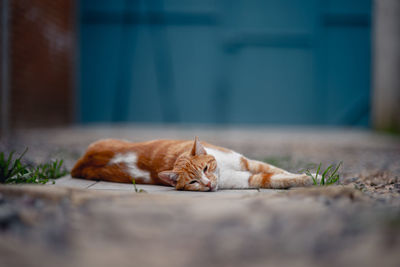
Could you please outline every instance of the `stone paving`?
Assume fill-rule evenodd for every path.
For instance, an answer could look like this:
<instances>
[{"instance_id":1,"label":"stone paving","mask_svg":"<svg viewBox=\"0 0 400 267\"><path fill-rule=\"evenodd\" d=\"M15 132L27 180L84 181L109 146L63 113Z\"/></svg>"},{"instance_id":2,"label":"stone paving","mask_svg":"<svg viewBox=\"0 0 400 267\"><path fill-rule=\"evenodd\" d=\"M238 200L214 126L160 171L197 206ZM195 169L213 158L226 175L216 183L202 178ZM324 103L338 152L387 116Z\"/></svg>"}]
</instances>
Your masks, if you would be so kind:
<instances>
[{"instance_id":1,"label":"stone paving","mask_svg":"<svg viewBox=\"0 0 400 267\"><path fill-rule=\"evenodd\" d=\"M83 189L93 190L110 191L114 191L135 192L135 188L132 184L117 183L102 181L94 181L82 179L73 178L68 175L54 180L54 185L52 180L48 182L48 186L66 187L70 188ZM154 194L170 194L200 196L210 196L210 192L201 192L179 191L175 190L175 188L167 186L153 185L148 185L136 184L136 190L143 190L143 193ZM272 194L278 192L285 192L285 190L255 189L242 189L240 190L220 190L216 192L212 192L213 196L217 196L221 195L232 194L246 195L263 193Z\"/></svg>"},{"instance_id":2,"label":"stone paving","mask_svg":"<svg viewBox=\"0 0 400 267\"><path fill-rule=\"evenodd\" d=\"M252 158L271 161L293 172L315 163L331 164L343 161L341 185L325 187L315 187L286 190L223 190L215 192L190 192L176 191L171 187L147 185L137 185L137 189L143 189L147 193L136 193L133 185L76 179L66 176L44 185L0 185L0 266L70 267L75 266L254 266L400 266L400 137L353 129L279 128L252 127L242 128L138 126L96 126L60 129L41 129L17 132L10 140L0 142L0 149L22 151L28 145L27 161L38 163L55 158L64 158L67 168L71 168L90 142L109 137L140 141L158 138L192 139L196 134L203 140L234 149Z\"/></svg>"}]
</instances>

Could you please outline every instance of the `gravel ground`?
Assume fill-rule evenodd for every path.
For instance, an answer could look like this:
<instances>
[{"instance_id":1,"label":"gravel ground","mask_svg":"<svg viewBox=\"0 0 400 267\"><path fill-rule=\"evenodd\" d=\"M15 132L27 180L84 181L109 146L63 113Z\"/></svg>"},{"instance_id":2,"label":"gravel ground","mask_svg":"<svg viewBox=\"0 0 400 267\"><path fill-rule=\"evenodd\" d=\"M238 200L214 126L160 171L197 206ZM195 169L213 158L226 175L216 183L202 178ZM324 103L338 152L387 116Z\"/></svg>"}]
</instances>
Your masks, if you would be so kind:
<instances>
[{"instance_id":1,"label":"gravel ground","mask_svg":"<svg viewBox=\"0 0 400 267\"><path fill-rule=\"evenodd\" d=\"M322 188L316 187L247 195L239 194L200 196L192 195L156 195L140 193L90 191L46 186L0 186L0 266L127 266L264 266L400 266L400 138L358 130L341 129L257 128L238 128L135 126L106 127L102 126L78 128L19 131L10 140L0 142L1 151L22 150L28 145L27 161L39 163L54 158L64 158L69 169L89 143L100 138L112 137L139 141L157 138L178 138L187 139L197 135L203 140L234 149L250 157L269 161L293 171L321 162L325 165L343 161L341 185Z\"/></svg>"}]
</instances>

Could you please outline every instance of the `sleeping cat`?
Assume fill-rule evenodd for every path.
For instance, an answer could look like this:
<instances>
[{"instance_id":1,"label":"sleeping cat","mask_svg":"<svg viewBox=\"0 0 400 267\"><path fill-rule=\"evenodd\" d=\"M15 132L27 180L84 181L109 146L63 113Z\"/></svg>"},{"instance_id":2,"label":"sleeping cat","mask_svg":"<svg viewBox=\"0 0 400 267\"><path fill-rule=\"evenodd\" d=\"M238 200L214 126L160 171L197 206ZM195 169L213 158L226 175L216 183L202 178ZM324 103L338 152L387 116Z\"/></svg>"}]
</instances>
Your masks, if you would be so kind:
<instances>
[{"instance_id":1,"label":"sleeping cat","mask_svg":"<svg viewBox=\"0 0 400 267\"><path fill-rule=\"evenodd\" d=\"M272 188L281 189L297 186L311 185L311 180L307 175L290 173L284 170L262 162L249 159L240 154L228 149L202 142L196 137L194 141L168 140L158 140L136 143L112 139L101 140L91 144L82 158L78 160L71 172L73 177L114 182L131 183L134 178L137 184L153 184L174 186L178 190L203 191L214 191L218 189Z\"/></svg>"}]
</instances>

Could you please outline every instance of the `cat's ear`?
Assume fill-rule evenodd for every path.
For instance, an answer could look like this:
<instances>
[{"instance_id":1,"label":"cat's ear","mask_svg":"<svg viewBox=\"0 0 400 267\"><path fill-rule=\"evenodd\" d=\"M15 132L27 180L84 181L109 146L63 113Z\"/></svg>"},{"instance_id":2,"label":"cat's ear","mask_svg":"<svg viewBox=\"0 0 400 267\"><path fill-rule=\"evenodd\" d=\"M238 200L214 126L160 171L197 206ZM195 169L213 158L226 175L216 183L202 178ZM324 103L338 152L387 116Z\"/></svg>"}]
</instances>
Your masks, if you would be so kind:
<instances>
[{"instance_id":1,"label":"cat's ear","mask_svg":"<svg viewBox=\"0 0 400 267\"><path fill-rule=\"evenodd\" d=\"M198 138L196 135L193 147L191 153L191 155L195 156L202 155L207 155L206 151L203 146L198 139Z\"/></svg>"},{"instance_id":2,"label":"cat's ear","mask_svg":"<svg viewBox=\"0 0 400 267\"><path fill-rule=\"evenodd\" d=\"M179 176L177 172L171 171L165 171L158 173L159 178L165 182L166 182L171 185L174 186L177 184L177 180Z\"/></svg>"}]
</instances>

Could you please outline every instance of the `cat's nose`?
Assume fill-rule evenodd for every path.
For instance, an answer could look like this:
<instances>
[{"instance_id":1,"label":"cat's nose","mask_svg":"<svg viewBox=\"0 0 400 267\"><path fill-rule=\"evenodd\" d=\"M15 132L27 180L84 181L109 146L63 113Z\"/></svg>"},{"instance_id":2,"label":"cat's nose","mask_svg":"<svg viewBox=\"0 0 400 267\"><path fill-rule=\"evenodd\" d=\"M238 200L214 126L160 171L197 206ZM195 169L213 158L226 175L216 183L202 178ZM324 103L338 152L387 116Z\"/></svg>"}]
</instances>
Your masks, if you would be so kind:
<instances>
[{"instance_id":1,"label":"cat's nose","mask_svg":"<svg viewBox=\"0 0 400 267\"><path fill-rule=\"evenodd\" d=\"M214 185L214 187L211 183L211 182L207 184L207 186L209 189L209 191L216 191L216 187L218 186Z\"/></svg>"},{"instance_id":2,"label":"cat's nose","mask_svg":"<svg viewBox=\"0 0 400 267\"><path fill-rule=\"evenodd\" d=\"M209 191L214 192L216 191L216 186L213 187L211 186Z\"/></svg>"}]
</instances>

